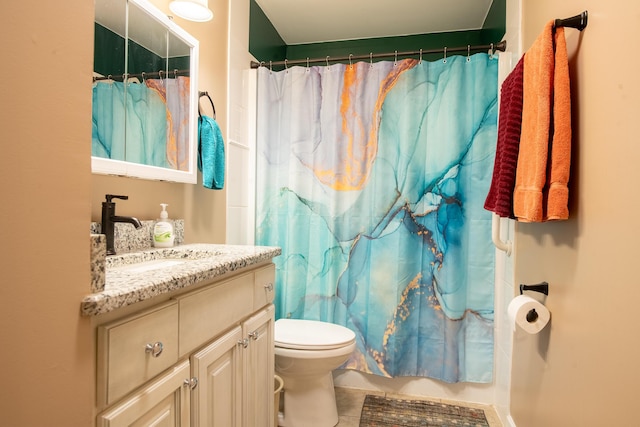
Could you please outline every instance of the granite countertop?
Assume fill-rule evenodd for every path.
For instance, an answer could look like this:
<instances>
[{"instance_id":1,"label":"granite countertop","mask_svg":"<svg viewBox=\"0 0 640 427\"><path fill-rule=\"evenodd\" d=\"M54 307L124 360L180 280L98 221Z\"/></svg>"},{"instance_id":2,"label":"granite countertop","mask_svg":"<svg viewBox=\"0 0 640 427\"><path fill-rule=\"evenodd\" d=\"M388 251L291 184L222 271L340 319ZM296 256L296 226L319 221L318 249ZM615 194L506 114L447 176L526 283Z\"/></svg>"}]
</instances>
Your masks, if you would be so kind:
<instances>
[{"instance_id":1,"label":"granite countertop","mask_svg":"<svg viewBox=\"0 0 640 427\"><path fill-rule=\"evenodd\" d=\"M81 303L81 314L87 316L99 315L176 290L185 288L252 265L269 260L281 254L281 249L277 247L211 244L190 244L163 249L151 249L125 254L106 257L104 272L104 289L86 296ZM162 268L154 268L153 262L163 263ZM132 268L132 264L140 265Z\"/></svg>"}]
</instances>

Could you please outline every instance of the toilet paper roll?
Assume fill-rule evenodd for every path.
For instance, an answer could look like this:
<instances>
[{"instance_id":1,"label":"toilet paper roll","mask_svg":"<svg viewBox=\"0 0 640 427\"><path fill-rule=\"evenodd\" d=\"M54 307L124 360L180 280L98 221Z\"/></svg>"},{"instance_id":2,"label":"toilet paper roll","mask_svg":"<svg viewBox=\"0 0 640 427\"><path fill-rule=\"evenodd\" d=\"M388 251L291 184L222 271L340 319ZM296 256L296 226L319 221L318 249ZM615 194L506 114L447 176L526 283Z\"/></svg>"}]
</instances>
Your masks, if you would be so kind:
<instances>
[{"instance_id":1,"label":"toilet paper roll","mask_svg":"<svg viewBox=\"0 0 640 427\"><path fill-rule=\"evenodd\" d=\"M512 300L508 307L508 315L514 331L518 327L530 334L537 334L546 326L550 319L550 312L543 304L532 298L526 295L519 295Z\"/></svg>"}]
</instances>

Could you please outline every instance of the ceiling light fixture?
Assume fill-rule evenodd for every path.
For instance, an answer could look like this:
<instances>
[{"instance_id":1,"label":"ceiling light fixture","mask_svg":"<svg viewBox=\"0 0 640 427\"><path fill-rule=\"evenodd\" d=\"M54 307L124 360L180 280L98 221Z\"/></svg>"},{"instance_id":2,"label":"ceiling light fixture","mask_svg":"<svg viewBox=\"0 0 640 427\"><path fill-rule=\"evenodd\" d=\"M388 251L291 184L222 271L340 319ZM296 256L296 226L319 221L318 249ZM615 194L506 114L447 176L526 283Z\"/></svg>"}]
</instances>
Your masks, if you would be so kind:
<instances>
[{"instance_id":1,"label":"ceiling light fixture","mask_svg":"<svg viewBox=\"0 0 640 427\"><path fill-rule=\"evenodd\" d=\"M198 22L205 22L211 20L213 17L213 12L208 7L208 0L174 0L169 4L169 8L175 15L188 20Z\"/></svg>"}]
</instances>

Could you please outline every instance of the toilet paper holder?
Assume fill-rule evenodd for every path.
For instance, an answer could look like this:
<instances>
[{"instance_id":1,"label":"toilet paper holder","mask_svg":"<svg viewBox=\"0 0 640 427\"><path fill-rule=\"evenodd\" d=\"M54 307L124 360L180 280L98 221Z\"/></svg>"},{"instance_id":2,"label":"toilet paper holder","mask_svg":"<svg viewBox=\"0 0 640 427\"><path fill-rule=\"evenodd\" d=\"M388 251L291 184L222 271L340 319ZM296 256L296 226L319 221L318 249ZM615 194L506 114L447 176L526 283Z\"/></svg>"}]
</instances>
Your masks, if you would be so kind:
<instances>
[{"instance_id":1,"label":"toilet paper holder","mask_svg":"<svg viewBox=\"0 0 640 427\"><path fill-rule=\"evenodd\" d=\"M533 291L542 293L545 295L549 295L549 286L547 282L541 282L541 283L533 285L527 285L521 284L520 287L520 294L522 295L524 291Z\"/></svg>"},{"instance_id":2,"label":"toilet paper holder","mask_svg":"<svg viewBox=\"0 0 640 427\"><path fill-rule=\"evenodd\" d=\"M533 285L528 285L520 284L520 294L522 295L524 291L533 291L543 293L544 295L548 295L548 287L549 287L547 282L543 282ZM526 316L526 320L530 323L535 322L539 316L535 309L531 309Z\"/></svg>"}]
</instances>

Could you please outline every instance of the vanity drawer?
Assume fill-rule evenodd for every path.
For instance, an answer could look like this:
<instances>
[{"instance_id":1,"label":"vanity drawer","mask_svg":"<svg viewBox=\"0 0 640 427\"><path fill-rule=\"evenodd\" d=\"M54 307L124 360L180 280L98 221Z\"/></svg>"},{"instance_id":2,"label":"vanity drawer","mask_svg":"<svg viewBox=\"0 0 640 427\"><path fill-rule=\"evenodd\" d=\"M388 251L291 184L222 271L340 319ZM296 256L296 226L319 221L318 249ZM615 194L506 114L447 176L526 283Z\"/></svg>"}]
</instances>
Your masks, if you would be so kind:
<instances>
[{"instance_id":1,"label":"vanity drawer","mask_svg":"<svg viewBox=\"0 0 640 427\"><path fill-rule=\"evenodd\" d=\"M175 300L157 307L103 326L98 327L98 401L107 405L110 404L177 362L178 358L178 305Z\"/></svg>"},{"instance_id":2,"label":"vanity drawer","mask_svg":"<svg viewBox=\"0 0 640 427\"><path fill-rule=\"evenodd\" d=\"M254 296L254 309L258 309L270 303L274 300L275 292L275 264L270 264L255 271Z\"/></svg>"},{"instance_id":3,"label":"vanity drawer","mask_svg":"<svg viewBox=\"0 0 640 427\"><path fill-rule=\"evenodd\" d=\"M251 272L220 283L210 288L178 297L179 309L179 355L183 356L200 346L252 313L253 309L253 297L254 273Z\"/></svg>"}]
</instances>

